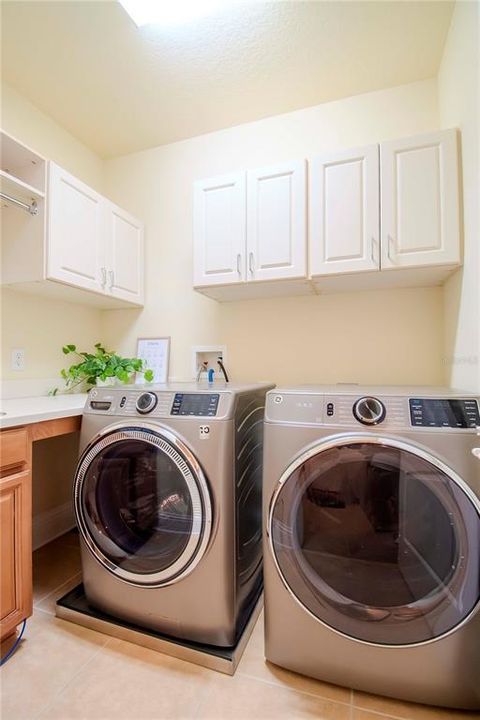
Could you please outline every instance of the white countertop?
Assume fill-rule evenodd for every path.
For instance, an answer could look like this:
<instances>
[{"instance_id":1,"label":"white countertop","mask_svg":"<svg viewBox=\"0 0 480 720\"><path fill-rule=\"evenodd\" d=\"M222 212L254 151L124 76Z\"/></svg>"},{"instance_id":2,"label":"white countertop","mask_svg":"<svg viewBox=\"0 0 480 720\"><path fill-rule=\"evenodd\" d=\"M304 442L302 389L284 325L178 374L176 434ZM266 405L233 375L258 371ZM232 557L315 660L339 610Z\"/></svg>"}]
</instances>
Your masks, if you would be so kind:
<instances>
[{"instance_id":1,"label":"white countertop","mask_svg":"<svg viewBox=\"0 0 480 720\"><path fill-rule=\"evenodd\" d=\"M0 399L0 411L7 414L0 414L0 429L65 417L77 416L82 414L87 394L69 394L53 396L44 396L4 399Z\"/></svg>"}]
</instances>

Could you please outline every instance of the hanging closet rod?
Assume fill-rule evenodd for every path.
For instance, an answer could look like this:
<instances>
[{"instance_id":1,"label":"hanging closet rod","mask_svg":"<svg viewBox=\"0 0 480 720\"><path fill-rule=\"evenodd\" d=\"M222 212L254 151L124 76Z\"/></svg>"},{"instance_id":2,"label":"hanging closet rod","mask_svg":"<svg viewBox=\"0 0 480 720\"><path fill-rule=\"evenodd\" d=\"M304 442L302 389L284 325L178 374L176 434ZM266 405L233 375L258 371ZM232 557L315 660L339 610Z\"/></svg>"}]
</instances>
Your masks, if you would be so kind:
<instances>
[{"instance_id":1,"label":"hanging closet rod","mask_svg":"<svg viewBox=\"0 0 480 720\"><path fill-rule=\"evenodd\" d=\"M37 204L34 199L31 204L29 204L19 200L16 198L5 193L0 191L0 198L21 208L28 212L32 215L37 215L38 211Z\"/></svg>"}]
</instances>

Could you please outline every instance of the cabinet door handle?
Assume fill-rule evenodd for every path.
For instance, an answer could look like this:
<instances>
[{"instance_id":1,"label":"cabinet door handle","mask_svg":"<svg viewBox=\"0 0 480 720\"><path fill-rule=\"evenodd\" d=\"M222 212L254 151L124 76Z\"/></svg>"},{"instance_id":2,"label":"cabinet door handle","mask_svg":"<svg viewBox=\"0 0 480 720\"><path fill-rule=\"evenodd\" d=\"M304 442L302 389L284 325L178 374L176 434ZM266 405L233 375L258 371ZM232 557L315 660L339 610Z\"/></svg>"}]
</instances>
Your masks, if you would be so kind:
<instances>
[{"instance_id":1,"label":"cabinet door handle","mask_svg":"<svg viewBox=\"0 0 480 720\"><path fill-rule=\"evenodd\" d=\"M105 288L107 280L107 276L106 269L105 267L101 267L101 284L102 288Z\"/></svg>"},{"instance_id":2,"label":"cabinet door handle","mask_svg":"<svg viewBox=\"0 0 480 720\"><path fill-rule=\"evenodd\" d=\"M394 264L396 263L395 255L397 254L395 241L393 237L389 234L388 235L388 249L387 247L388 256L389 260Z\"/></svg>"},{"instance_id":3,"label":"cabinet door handle","mask_svg":"<svg viewBox=\"0 0 480 720\"><path fill-rule=\"evenodd\" d=\"M109 276L110 280L109 285L109 289L112 290L114 282L114 272L113 270L109 270Z\"/></svg>"},{"instance_id":4,"label":"cabinet door handle","mask_svg":"<svg viewBox=\"0 0 480 720\"><path fill-rule=\"evenodd\" d=\"M240 277L241 275L241 255L239 252L237 255L237 273Z\"/></svg>"},{"instance_id":5,"label":"cabinet door handle","mask_svg":"<svg viewBox=\"0 0 480 720\"><path fill-rule=\"evenodd\" d=\"M371 242L371 258L372 262L374 265L378 265L378 260L377 243L376 239L372 235Z\"/></svg>"},{"instance_id":6,"label":"cabinet door handle","mask_svg":"<svg viewBox=\"0 0 480 720\"><path fill-rule=\"evenodd\" d=\"M250 252L249 255L249 270L252 275L253 275L255 271L254 264L254 256L253 252Z\"/></svg>"}]
</instances>

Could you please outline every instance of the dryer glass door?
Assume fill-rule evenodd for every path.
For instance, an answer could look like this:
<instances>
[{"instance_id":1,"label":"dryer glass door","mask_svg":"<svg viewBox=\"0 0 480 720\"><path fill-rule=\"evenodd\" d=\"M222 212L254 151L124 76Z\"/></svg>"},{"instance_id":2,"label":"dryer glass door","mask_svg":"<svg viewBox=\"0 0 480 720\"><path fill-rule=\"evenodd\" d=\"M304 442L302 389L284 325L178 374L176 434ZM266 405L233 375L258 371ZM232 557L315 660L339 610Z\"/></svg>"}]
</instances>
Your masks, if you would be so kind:
<instances>
[{"instance_id":1,"label":"dryer glass door","mask_svg":"<svg viewBox=\"0 0 480 720\"><path fill-rule=\"evenodd\" d=\"M183 577L199 560L208 542L211 523L211 507L206 481L198 464L184 445L170 433L139 427L124 427L103 435L86 450L79 464L75 482L75 510L80 529L89 549L101 563L117 576L134 584L159 586Z\"/></svg>"},{"instance_id":2,"label":"dryer glass door","mask_svg":"<svg viewBox=\"0 0 480 720\"><path fill-rule=\"evenodd\" d=\"M480 599L480 519L478 502L461 480L445 466L418 449L403 442L378 438L357 440L344 437L317 447L298 460L284 476L272 500L269 527L271 548L282 579L295 598L314 616L334 629L353 638L376 644L399 645L419 643L434 639L452 630L472 612Z\"/></svg>"}]
</instances>

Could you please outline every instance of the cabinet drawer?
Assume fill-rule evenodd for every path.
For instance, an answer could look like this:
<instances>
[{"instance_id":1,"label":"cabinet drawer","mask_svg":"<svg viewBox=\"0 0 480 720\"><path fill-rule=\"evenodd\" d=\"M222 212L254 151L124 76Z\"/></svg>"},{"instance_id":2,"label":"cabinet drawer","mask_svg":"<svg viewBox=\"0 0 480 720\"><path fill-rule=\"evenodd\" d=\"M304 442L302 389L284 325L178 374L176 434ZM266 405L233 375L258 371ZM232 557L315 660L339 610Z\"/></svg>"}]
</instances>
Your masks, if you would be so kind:
<instances>
[{"instance_id":1,"label":"cabinet drawer","mask_svg":"<svg viewBox=\"0 0 480 720\"><path fill-rule=\"evenodd\" d=\"M0 469L11 467L22 466L28 462L28 433L26 428L18 428L11 430L5 430L0 433Z\"/></svg>"}]
</instances>

